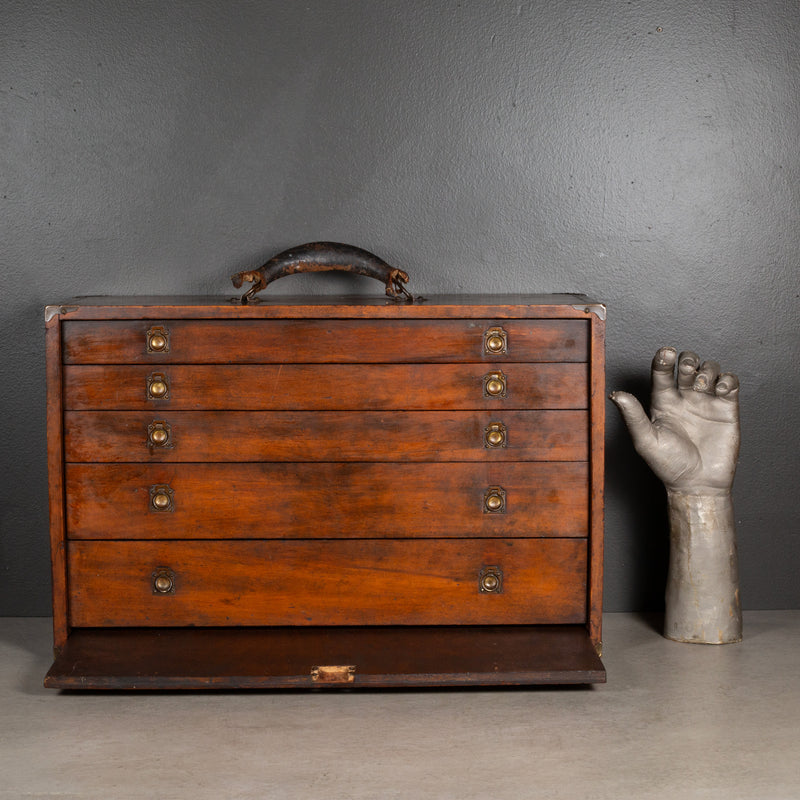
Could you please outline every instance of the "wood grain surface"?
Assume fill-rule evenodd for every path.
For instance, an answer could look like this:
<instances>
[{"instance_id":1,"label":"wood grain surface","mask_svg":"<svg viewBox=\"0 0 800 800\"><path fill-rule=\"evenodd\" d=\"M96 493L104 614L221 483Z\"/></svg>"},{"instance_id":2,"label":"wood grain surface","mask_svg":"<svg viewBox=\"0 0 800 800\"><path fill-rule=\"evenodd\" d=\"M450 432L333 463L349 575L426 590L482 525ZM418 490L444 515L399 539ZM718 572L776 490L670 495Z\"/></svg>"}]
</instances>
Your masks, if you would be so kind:
<instances>
[{"instance_id":1,"label":"wood grain surface","mask_svg":"<svg viewBox=\"0 0 800 800\"><path fill-rule=\"evenodd\" d=\"M155 541L71 541L68 546L70 619L72 626L360 625L490 624L577 623L586 621L586 539L525 539L391 540L171 542ZM479 572L489 565L502 569L502 593L495 594L479 592ZM153 590L153 573L161 567L174 572L175 593L157 595Z\"/></svg>"},{"instance_id":2,"label":"wood grain surface","mask_svg":"<svg viewBox=\"0 0 800 800\"><path fill-rule=\"evenodd\" d=\"M84 539L273 538L510 537L585 537L588 532L589 499L587 462L541 462L420 464L339 462L296 464L68 464L66 468L68 537ZM150 500L152 486L168 486L174 493L168 511L157 511ZM488 513L484 501L489 487L499 487L506 494L503 513Z\"/></svg>"},{"instance_id":3,"label":"wood grain surface","mask_svg":"<svg viewBox=\"0 0 800 800\"><path fill-rule=\"evenodd\" d=\"M290 462L321 461L471 461L586 460L588 456L589 418L585 411L552 411L445 412L441 411L331 412L217 412L173 411L163 413L95 411L65 412L65 458L67 462L111 462L152 461L187 462L281 461ZM155 421L168 423L171 431L167 447L151 446L148 442L148 426ZM503 423L507 430L507 447L485 447L485 428L494 423Z\"/></svg>"},{"instance_id":4,"label":"wood grain surface","mask_svg":"<svg viewBox=\"0 0 800 800\"><path fill-rule=\"evenodd\" d=\"M169 352L147 353L146 332L158 319L136 321L64 321L63 326L64 364L249 363L322 363L487 362L538 362L587 361L589 325L583 320L447 320L202 320L174 320L165 325L169 333ZM501 325L508 335L508 353L501 356L485 354L483 333L497 325Z\"/></svg>"},{"instance_id":5,"label":"wood grain surface","mask_svg":"<svg viewBox=\"0 0 800 800\"><path fill-rule=\"evenodd\" d=\"M68 410L169 410L367 410L388 409L407 410L466 409L584 409L588 407L588 366L584 363L524 364L488 364L330 365L288 364L278 365L77 365L64 367L65 396ZM504 396L490 396L485 390L486 377L501 372L505 383ZM148 393L149 380L156 376L166 384L168 395L162 399Z\"/></svg>"},{"instance_id":6,"label":"wood grain surface","mask_svg":"<svg viewBox=\"0 0 800 800\"><path fill-rule=\"evenodd\" d=\"M47 687L73 690L230 689L401 687L513 686L531 684L580 684L606 681L605 670L582 625L513 626L443 626L347 627L129 628L75 629L66 648L58 655L44 682ZM354 665L353 683L321 684L312 677L315 665Z\"/></svg>"}]
</instances>

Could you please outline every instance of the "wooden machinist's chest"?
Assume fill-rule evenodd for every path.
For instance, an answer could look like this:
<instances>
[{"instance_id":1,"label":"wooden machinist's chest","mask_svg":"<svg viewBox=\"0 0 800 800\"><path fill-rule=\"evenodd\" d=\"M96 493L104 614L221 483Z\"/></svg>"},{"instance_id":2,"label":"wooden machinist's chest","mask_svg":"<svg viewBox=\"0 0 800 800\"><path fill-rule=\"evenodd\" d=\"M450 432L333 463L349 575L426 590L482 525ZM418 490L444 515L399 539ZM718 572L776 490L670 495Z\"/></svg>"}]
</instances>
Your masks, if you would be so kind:
<instances>
[{"instance_id":1,"label":"wooden machinist's chest","mask_svg":"<svg viewBox=\"0 0 800 800\"><path fill-rule=\"evenodd\" d=\"M48 441L56 659L44 683L57 688L218 688L567 683L604 681L600 658L603 546L604 307L579 296L438 296L423 303L401 304L366 298L275 299L247 306L208 298L80 299L47 309Z\"/></svg>"}]
</instances>

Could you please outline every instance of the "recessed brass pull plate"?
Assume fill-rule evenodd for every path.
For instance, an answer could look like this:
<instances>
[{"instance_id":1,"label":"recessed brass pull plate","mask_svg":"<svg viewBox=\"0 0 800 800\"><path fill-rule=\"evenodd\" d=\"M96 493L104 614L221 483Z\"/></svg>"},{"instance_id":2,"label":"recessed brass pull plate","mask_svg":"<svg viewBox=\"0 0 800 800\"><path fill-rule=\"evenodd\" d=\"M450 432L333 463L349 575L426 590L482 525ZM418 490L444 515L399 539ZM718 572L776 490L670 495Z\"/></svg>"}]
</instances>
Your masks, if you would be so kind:
<instances>
[{"instance_id":1,"label":"recessed brass pull plate","mask_svg":"<svg viewBox=\"0 0 800 800\"><path fill-rule=\"evenodd\" d=\"M168 353L170 350L170 337L169 330L163 326L153 326L146 331L146 353Z\"/></svg>"},{"instance_id":2,"label":"recessed brass pull plate","mask_svg":"<svg viewBox=\"0 0 800 800\"><path fill-rule=\"evenodd\" d=\"M147 443L151 450L155 448L164 449L169 449L173 447L171 426L165 420L154 420L148 425L147 436Z\"/></svg>"},{"instance_id":3,"label":"recessed brass pull plate","mask_svg":"<svg viewBox=\"0 0 800 800\"><path fill-rule=\"evenodd\" d=\"M508 336L506 330L498 326L490 328L484 332L483 351L485 355L505 355L508 351Z\"/></svg>"},{"instance_id":4,"label":"recessed brass pull plate","mask_svg":"<svg viewBox=\"0 0 800 800\"><path fill-rule=\"evenodd\" d=\"M506 376L501 370L488 372L483 378L483 391L484 397L491 398L505 398L507 394L507 380Z\"/></svg>"},{"instance_id":5,"label":"recessed brass pull plate","mask_svg":"<svg viewBox=\"0 0 800 800\"><path fill-rule=\"evenodd\" d=\"M328 665L324 666L314 666L311 670L311 677L314 682L325 683L350 683L354 682L356 667L352 665L341 666L339 665Z\"/></svg>"},{"instance_id":6,"label":"recessed brass pull plate","mask_svg":"<svg viewBox=\"0 0 800 800\"><path fill-rule=\"evenodd\" d=\"M503 592L503 573L501 567L494 565L484 567L479 573L479 593L500 594Z\"/></svg>"},{"instance_id":7,"label":"recessed brass pull plate","mask_svg":"<svg viewBox=\"0 0 800 800\"><path fill-rule=\"evenodd\" d=\"M494 422L484 428L484 446L489 449L499 448L503 448L507 447L507 430L505 425L501 422Z\"/></svg>"},{"instance_id":8,"label":"recessed brass pull plate","mask_svg":"<svg viewBox=\"0 0 800 800\"><path fill-rule=\"evenodd\" d=\"M174 511L174 492L169 485L163 484L151 485L149 492L150 498L149 508L151 512L160 513L170 513Z\"/></svg>"},{"instance_id":9,"label":"recessed brass pull plate","mask_svg":"<svg viewBox=\"0 0 800 800\"><path fill-rule=\"evenodd\" d=\"M506 492L501 486L491 486L485 491L483 499L483 507L484 513L497 514L505 513L506 509Z\"/></svg>"},{"instance_id":10,"label":"recessed brass pull plate","mask_svg":"<svg viewBox=\"0 0 800 800\"><path fill-rule=\"evenodd\" d=\"M169 381L166 375L162 373L157 373L153 372L147 378L147 400L169 400Z\"/></svg>"},{"instance_id":11,"label":"recessed brass pull plate","mask_svg":"<svg viewBox=\"0 0 800 800\"><path fill-rule=\"evenodd\" d=\"M153 571L151 576L152 582L152 593L155 595L160 595L175 594L175 575L174 571L167 567L159 567Z\"/></svg>"}]
</instances>

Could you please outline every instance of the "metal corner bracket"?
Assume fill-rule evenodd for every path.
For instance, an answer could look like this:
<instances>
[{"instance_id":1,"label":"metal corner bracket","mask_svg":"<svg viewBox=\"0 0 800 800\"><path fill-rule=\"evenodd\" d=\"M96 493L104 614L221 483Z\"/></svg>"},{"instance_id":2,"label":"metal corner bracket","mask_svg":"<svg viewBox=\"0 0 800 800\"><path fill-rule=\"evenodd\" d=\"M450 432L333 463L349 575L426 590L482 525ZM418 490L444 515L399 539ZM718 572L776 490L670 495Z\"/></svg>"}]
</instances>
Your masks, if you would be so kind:
<instances>
[{"instance_id":1,"label":"metal corner bracket","mask_svg":"<svg viewBox=\"0 0 800 800\"><path fill-rule=\"evenodd\" d=\"M574 310L588 314L593 313L602 321L606 321L607 310L605 305L600 303L595 303L593 304L577 304L571 306Z\"/></svg>"},{"instance_id":2,"label":"metal corner bracket","mask_svg":"<svg viewBox=\"0 0 800 800\"><path fill-rule=\"evenodd\" d=\"M78 310L78 306L50 305L45 306L45 323L50 322L55 317L59 315L64 315Z\"/></svg>"}]
</instances>

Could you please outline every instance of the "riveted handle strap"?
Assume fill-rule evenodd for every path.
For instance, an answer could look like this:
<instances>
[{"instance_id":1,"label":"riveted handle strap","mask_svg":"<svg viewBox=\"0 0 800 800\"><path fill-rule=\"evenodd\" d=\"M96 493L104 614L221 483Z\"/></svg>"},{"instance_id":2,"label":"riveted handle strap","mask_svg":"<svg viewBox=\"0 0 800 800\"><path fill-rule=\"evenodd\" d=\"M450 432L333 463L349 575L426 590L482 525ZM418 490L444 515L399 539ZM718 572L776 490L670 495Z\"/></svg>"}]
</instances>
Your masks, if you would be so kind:
<instances>
[{"instance_id":1,"label":"riveted handle strap","mask_svg":"<svg viewBox=\"0 0 800 800\"><path fill-rule=\"evenodd\" d=\"M277 254L256 270L239 272L231 277L234 286L239 289L246 281L253 284L241 298L243 304L254 301L256 293L262 291L270 283L287 275L312 272L337 271L363 275L380 281L384 284L387 296L398 301L413 302L414 298L404 286L410 278L405 271L391 266L373 253L351 245L332 242L312 242L294 247Z\"/></svg>"}]
</instances>

